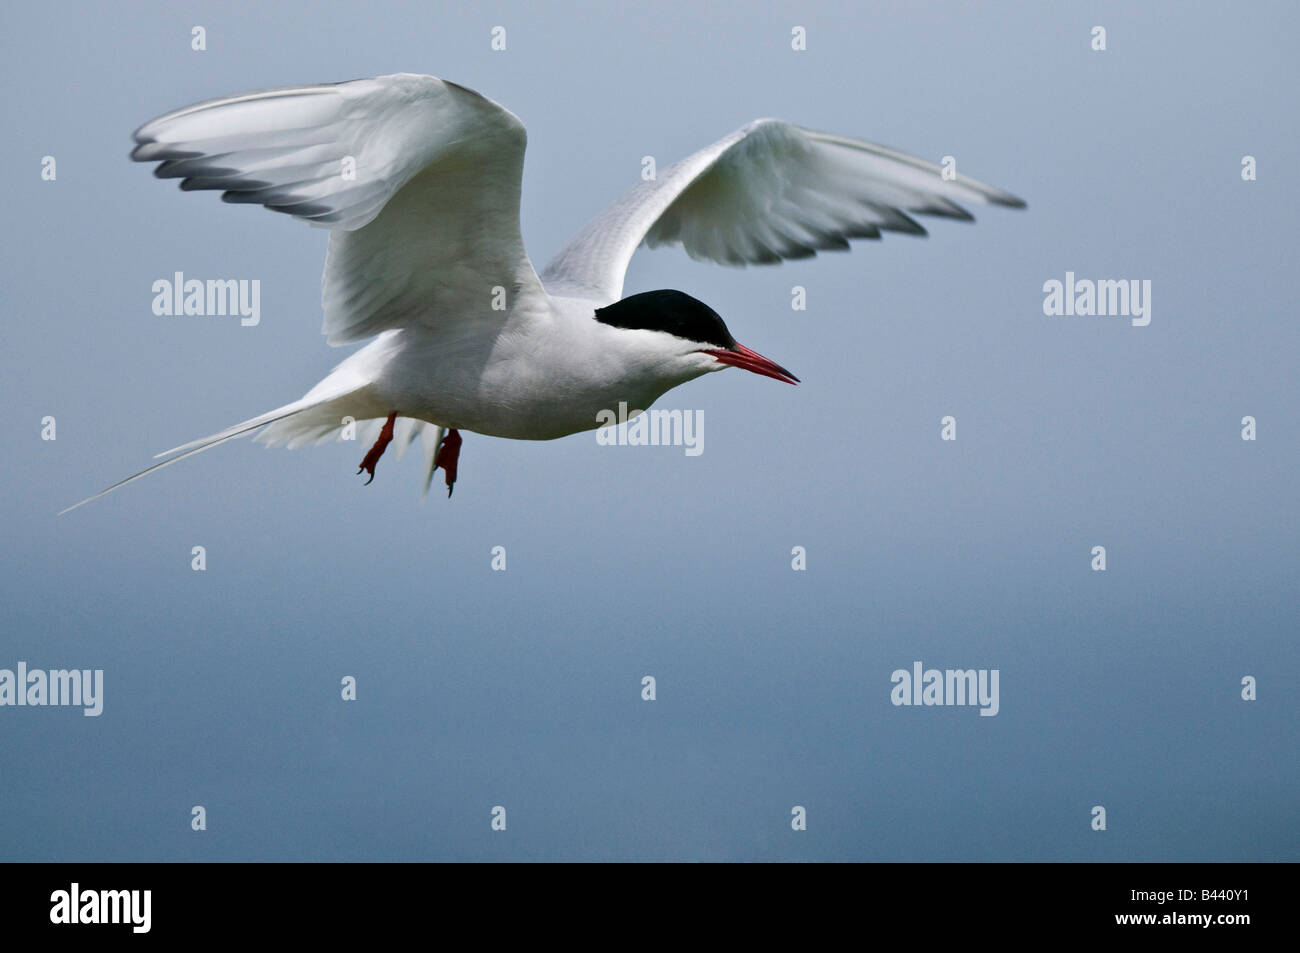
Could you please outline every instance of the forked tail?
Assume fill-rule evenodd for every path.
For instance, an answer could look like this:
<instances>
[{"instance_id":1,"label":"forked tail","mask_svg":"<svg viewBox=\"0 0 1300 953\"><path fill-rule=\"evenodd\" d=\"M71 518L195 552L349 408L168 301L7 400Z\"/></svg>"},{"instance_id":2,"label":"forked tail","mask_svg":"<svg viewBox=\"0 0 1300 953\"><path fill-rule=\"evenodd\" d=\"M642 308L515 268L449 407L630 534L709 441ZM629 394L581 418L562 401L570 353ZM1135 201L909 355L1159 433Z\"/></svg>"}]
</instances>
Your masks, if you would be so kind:
<instances>
[{"instance_id":1,"label":"forked tail","mask_svg":"<svg viewBox=\"0 0 1300 953\"><path fill-rule=\"evenodd\" d=\"M156 455L158 457L169 457L112 485L105 489L61 511L58 515L62 515L108 494L149 474L200 452L278 421L282 421L328 402L304 398L232 426L212 435L191 442Z\"/></svg>"},{"instance_id":2,"label":"forked tail","mask_svg":"<svg viewBox=\"0 0 1300 953\"><path fill-rule=\"evenodd\" d=\"M282 444L290 449L310 443L321 443L333 437L352 420L357 425L359 441L367 445L378 432L381 420L376 418L375 405L361 387L354 391L322 397L313 392L299 400L232 426L212 435L187 443L157 455L167 458L61 511L60 516L160 469L215 446L265 427L257 440L270 446ZM432 481L438 449L445 431L442 427L419 420L399 416L395 435L396 455L399 460L418 435L423 445L426 495Z\"/></svg>"}]
</instances>

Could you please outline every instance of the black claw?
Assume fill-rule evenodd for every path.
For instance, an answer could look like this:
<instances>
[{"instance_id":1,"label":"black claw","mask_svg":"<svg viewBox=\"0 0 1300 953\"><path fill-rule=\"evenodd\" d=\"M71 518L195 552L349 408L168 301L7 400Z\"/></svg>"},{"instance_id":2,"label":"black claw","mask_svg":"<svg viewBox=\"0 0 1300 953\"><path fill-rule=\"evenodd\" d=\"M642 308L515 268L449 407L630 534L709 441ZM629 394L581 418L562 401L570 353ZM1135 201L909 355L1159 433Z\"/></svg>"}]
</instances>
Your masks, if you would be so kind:
<instances>
[{"instance_id":1,"label":"black claw","mask_svg":"<svg viewBox=\"0 0 1300 953\"><path fill-rule=\"evenodd\" d=\"M374 472L371 472L369 478L362 486L367 486L373 481L374 477ZM359 476L364 471L364 467L358 470L357 473Z\"/></svg>"},{"instance_id":2,"label":"black claw","mask_svg":"<svg viewBox=\"0 0 1300 953\"><path fill-rule=\"evenodd\" d=\"M448 495L449 499L452 495L452 492L454 488L454 484L453 486L448 486Z\"/></svg>"}]
</instances>

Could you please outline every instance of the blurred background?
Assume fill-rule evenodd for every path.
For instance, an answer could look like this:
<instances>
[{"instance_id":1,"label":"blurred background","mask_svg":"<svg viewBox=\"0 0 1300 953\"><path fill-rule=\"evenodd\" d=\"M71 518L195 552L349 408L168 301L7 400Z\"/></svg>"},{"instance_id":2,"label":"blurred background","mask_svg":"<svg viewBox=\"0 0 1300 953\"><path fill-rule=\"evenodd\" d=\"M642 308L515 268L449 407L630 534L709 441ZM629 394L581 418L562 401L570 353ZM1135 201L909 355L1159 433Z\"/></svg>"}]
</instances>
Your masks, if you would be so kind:
<instances>
[{"instance_id":1,"label":"blurred background","mask_svg":"<svg viewBox=\"0 0 1300 953\"><path fill-rule=\"evenodd\" d=\"M0 667L104 669L104 711L0 707L0 860L1295 860L1300 844L1297 804L1297 356L1295 244L1295 4L768 4L753 10L670 0L654 4L24 4L0 13L5 128L0 451ZM803 378L797 389L742 373L714 374L668 393L657 406L704 411L704 448L599 446L592 433L536 444L465 435L456 496L419 499L420 463L386 456L371 487L354 474L364 447L346 442L289 452L236 440L58 519L56 511L149 464L152 454L297 398L347 354L320 338L319 281L328 234L282 216L182 192L127 159L132 129L167 110L225 94L399 72L432 73L476 89L517 113L530 131L521 214L525 240L539 268L578 227L638 180L644 155L664 166L762 115L902 148L1024 197L1029 210L977 209L976 225L928 219L929 239L895 235L806 261L744 271L694 263L677 248L637 254L624 292L677 287L717 308L738 338ZM1000 712L890 705L890 673L920 660L928 667L1000 670ZM151 283L174 274L261 280L261 319L154 316ZM1043 284L1066 275L1152 281L1152 319L1043 316ZM956 417L958 440L940 441L942 416ZM1258 701L1241 700L1242 677L1258 678ZM206 807L207 831L190 830L192 806ZM1107 547L1107 572L1090 570L1095 545ZM1257 157L1258 181L1242 181L1244 155ZM507 831L490 830L495 805L508 809ZM790 829L794 805L807 808L807 831ZM1094 805L1107 808L1107 831L1090 829ZM1240 439L1245 415L1257 418L1258 440ZM205 546L207 570L191 571L192 547ZM792 571L792 547L806 547L807 571ZM506 27L507 50L491 50L492 27ZM792 27L806 28L807 51L791 50ZM507 570L491 570L492 547L506 547ZM791 310L793 286L806 288L807 311ZM358 700L341 701L340 679L351 675ZM644 675L657 679L657 700L641 700ZM1093 26L1106 27L1107 50L1092 51ZM57 440L41 440L43 417L57 419Z\"/></svg>"}]
</instances>

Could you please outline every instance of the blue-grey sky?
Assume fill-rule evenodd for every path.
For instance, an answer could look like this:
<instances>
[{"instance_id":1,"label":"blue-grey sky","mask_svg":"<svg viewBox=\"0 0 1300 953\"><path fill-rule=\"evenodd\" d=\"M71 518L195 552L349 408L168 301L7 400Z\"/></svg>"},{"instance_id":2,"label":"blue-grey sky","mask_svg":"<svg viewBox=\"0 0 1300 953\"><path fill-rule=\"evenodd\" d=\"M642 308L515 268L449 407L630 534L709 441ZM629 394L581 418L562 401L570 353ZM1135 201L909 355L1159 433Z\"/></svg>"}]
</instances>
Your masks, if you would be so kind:
<instances>
[{"instance_id":1,"label":"blue-grey sky","mask_svg":"<svg viewBox=\"0 0 1300 953\"><path fill-rule=\"evenodd\" d=\"M380 859L1296 860L1297 814L1297 357L1295 242L1295 4L631 4L419 4L30 4L5 8L0 48L5 85L0 296L5 322L0 667L104 669L104 713L95 719L71 709L0 707L0 860ZM645 154L665 165L760 115L904 148L1026 198L1028 211L981 210L976 225L932 220L929 239L896 236L777 268L734 270L692 262L679 249L638 253L625 292L678 287L717 308L738 338L801 376L799 388L731 371L672 390L658 406L703 411L706 449L598 446L593 434L530 444L465 434L456 496L419 502L419 463L385 458L371 487L359 485L356 442L284 452L237 440L56 520L57 510L148 464L151 454L297 398L346 354L318 336L325 232L157 180L127 157L132 129L167 110L229 93L398 72L429 72L482 91L519 115L530 130L522 206L523 235L537 264L638 177ZM261 322L153 315L151 284L174 273L261 280ZM924 666L1000 671L1000 711L891 705L891 672ZM1043 315L1044 281L1078 277L1152 281L1152 320ZM957 441L940 440L942 416L957 418ZM807 311L790 309L792 286L807 288ZM206 807L207 831L191 831L192 806ZM357 701L340 700L343 676L357 678ZM492 547L506 547L507 571L491 571ZM793 26L807 28L807 51L790 49ZM507 808L507 830L490 830L493 806ZM1258 181L1242 181L1244 155L1257 158ZM1241 699L1243 676L1258 679L1258 700ZM807 808L807 831L791 830L793 806ZM1107 547L1106 572L1090 569L1095 545ZM791 570L793 546L806 547L807 571ZM489 48L495 25L507 28L505 52ZM193 26L205 27L207 51L190 49ZM1242 417L1257 419L1257 440L1241 440ZM1107 50L1091 50L1093 26L1106 27ZM644 675L657 679L657 700L641 700Z\"/></svg>"}]
</instances>

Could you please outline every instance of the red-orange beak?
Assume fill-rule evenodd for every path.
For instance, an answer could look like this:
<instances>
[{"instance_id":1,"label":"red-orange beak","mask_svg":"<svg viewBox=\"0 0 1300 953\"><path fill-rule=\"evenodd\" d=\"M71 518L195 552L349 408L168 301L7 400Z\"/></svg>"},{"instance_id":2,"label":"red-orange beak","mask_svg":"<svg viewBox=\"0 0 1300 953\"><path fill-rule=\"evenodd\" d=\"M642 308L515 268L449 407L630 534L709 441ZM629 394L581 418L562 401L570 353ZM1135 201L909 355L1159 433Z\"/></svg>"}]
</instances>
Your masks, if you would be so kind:
<instances>
[{"instance_id":1,"label":"red-orange beak","mask_svg":"<svg viewBox=\"0 0 1300 953\"><path fill-rule=\"evenodd\" d=\"M701 352L714 356L721 363L742 368L751 372L776 379L793 385L799 383L799 379L784 368L753 350L738 343L731 349L708 349Z\"/></svg>"}]
</instances>

